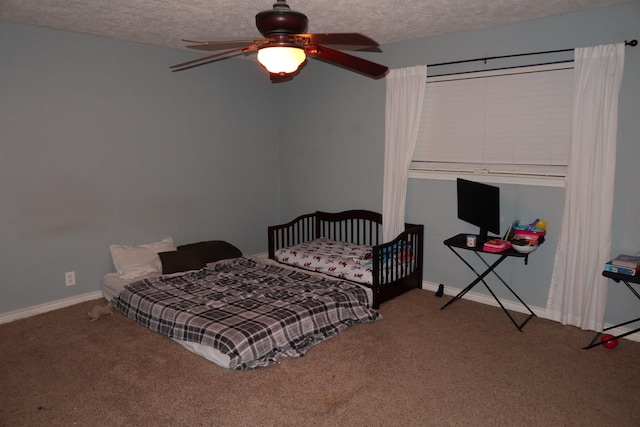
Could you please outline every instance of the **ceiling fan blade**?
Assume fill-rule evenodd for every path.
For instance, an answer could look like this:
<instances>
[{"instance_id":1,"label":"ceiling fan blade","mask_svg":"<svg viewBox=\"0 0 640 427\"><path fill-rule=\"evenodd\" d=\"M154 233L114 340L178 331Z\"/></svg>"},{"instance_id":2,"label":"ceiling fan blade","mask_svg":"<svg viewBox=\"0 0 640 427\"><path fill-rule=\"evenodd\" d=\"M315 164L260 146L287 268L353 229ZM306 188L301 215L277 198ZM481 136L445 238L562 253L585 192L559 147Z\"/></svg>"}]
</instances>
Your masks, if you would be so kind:
<instances>
[{"instance_id":1,"label":"ceiling fan blade","mask_svg":"<svg viewBox=\"0 0 640 427\"><path fill-rule=\"evenodd\" d=\"M295 36L299 36L309 40L309 44L314 45L333 45L342 50L359 50L367 48L374 48L380 46L377 42L369 37L359 33L314 33L310 34L298 34ZM352 49L347 49L348 46Z\"/></svg>"},{"instance_id":2,"label":"ceiling fan blade","mask_svg":"<svg viewBox=\"0 0 640 427\"><path fill-rule=\"evenodd\" d=\"M377 79L384 77L388 71L388 67L383 65L372 62L359 57L355 56L323 46L314 45L306 47L305 51L308 55L342 67L355 72Z\"/></svg>"},{"instance_id":3,"label":"ceiling fan blade","mask_svg":"<svg viewBox=\"0 0 640 427\"><path fill-rule=\"evenodd\" d=\"M252 45L241 48L233 49L211 55L199 58L189 61L171 66L173 72L181 71L203 65L233 57L242 55L246 53L257 49L257 45Z\"/></svg>"},{"instance_id":4,"label":"ceiling fan blade","mask_svg":"<svg viewBox=\"0 0 640 427\"><path fill-rule=\"evenodd\" d=\"M247 46L247 45L265 43L270 40L238 40L216 41L199 41L189 40L183 39L184 42L192 44L186 46L187 48L205 51L213 51L227 49L232 49Z\"/></svg>"},{"instance_id":5,"label":"ceiling fan blade","mask_svg":"<svg viewBox=\"0 0 640 427\"><path fill-rule=\"evenodd\" d=\"M364 52L372 52L379 53L383 51L378 47L377 46L373 47L367 47L352 45L334 45L328 44L324 46L326 46L330 47L334 49L341 50L357 51Z\"/></svg>"},{"instance_id":6,"label":"ceiling fan blade","mask_svg":"<svg viewBox=\"0 0 640 427\"><path fill-rule=\"evenodd\" d=\"M310 34L299 34L295 35L298 41L305 45L321 45L333 48L339 50L365 51L370 52L382 52L382 50L378 47L379 45L376 41L366 36L359 33L312 33Z\"/></svg>"}]
</instances>

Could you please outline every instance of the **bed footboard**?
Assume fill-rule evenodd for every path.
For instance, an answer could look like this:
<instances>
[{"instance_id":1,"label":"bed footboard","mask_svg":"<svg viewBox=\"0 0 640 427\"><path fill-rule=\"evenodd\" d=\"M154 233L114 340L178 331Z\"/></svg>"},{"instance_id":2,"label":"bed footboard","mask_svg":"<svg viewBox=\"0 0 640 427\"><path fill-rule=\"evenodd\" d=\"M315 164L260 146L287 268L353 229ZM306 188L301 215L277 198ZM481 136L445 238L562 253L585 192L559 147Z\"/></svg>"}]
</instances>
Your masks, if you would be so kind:
<instances>
[{"instance_id":1,"label":"bed footboard","mask_svg":"<svg viewBox=\"0 0 640 427\"><path fill-rule=\"evenodd\" d=\"M374 295L373 308L379 308L380 304L412 289L420 289L422 285L423 270L424 230L424 225L406 224L405 231L390 242L373 247L372 255L373 261L373 279L372 288Z\"/></svg>"}]
</instances>

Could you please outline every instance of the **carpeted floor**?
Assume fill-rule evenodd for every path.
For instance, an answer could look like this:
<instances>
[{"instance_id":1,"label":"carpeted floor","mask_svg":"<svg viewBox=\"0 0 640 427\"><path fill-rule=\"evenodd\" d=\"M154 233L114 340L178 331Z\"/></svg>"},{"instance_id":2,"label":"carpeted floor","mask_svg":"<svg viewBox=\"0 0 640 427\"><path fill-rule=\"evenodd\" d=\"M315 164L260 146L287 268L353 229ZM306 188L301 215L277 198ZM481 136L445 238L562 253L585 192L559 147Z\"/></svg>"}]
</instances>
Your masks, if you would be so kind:
<instances>
[{"instance_id":1,"label":"carpeted floor","mask_svg":"<svg viewBox=\"0 0 640 427\"><path fill-rule=\"evenodd\" d=\"M168 339L151 332L116 313L91 323L85 313L104 300L91 301L0 326L0 426L76 425L93 426L489 426L640 426L640 343L624 340L612 351L600 347L582 351L594 333L534 317L520 333L499 308L462 300L444 310L439 309L449 297L436 298L432 292L415 290L381 306L382 321L357 326L311 349L304 358L286 360L266 369L242 372L226 370L190 353Z\"/></svg>"}]
</instances>

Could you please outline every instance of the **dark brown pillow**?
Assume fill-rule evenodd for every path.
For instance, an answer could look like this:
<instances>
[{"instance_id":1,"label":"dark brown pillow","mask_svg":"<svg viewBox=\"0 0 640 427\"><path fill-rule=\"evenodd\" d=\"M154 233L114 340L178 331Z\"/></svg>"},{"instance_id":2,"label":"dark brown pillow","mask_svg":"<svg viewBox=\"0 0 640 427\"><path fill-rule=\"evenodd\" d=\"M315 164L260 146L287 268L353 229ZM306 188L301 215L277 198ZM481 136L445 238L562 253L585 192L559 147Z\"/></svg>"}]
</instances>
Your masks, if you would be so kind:
<instances>
[{"instance_id":1,"label":"dark brown pillow","mask_svg":"<svg viewBox=\"0 0 640 427\"><path fill-rule=\"evenodd\" d=\"M168 274L193 270L198 270L205 267L207 262L203 258L199 250L189 250L162 252L158 254L162 263L162 274Z\"/></svg>"},{"instance_id":2,"label":"dark brown pillow","mask_svg":"<svg viewBox=\"0 0 640 427\"><path fill-rule=\"evenodd\" d=\"M178 252L187 251L193 251L197 252L204 262L205 264L208 263L226 259L236 258L242 256L242 252L235 246L225 241L213 240L178 246L177 248Z\"/></svg>"}]
</instances>

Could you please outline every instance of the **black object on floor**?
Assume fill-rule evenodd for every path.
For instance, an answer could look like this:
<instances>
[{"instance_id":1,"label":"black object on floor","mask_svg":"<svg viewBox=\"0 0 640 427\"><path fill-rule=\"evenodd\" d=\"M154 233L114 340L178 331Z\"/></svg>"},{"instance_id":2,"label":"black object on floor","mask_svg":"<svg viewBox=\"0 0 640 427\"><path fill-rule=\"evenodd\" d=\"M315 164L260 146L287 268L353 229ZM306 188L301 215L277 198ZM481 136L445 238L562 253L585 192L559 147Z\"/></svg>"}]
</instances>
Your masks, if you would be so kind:
<instances>
[{"instance_id":1,"label":"black object on floor","mask_svg":"<svg viewBox=\"0 0 640 427\"><path fill-rule=\"evenodd\" d=\"M444 292L444 285L440 283L437 291L435 295L437 297L442 297Z\"/></svg>"}]
</instances>

